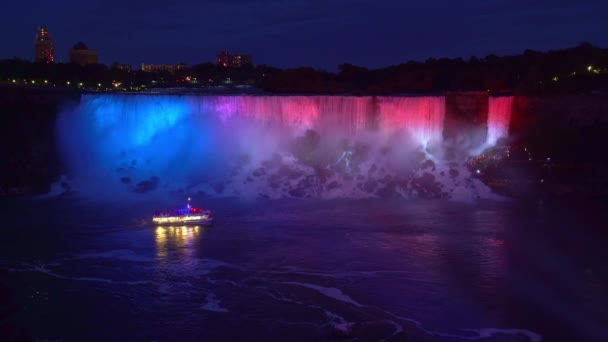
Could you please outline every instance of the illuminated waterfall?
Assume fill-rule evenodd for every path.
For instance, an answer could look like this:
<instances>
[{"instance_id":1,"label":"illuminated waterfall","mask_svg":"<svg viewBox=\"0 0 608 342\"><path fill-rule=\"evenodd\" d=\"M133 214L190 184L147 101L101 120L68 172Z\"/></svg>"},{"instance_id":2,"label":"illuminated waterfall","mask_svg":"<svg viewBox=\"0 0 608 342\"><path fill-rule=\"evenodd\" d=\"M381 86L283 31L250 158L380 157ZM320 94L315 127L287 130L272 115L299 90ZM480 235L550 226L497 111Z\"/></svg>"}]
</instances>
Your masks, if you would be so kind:
<instances>
[{"instance_id":1,"label":"illuminated waterfall","mask_svg":"<svg viewBox=\"0 0 608 342\"><path fill-rule=\"evenodd\" d=\"M378 100L380 123L383 130L399 129L408 133L421 145L425 147L431 142L442 142L445 112L445 101L443 97L380 97Z\"/></svg>"},{"instance_id":2,"label":"illuminated waterfall","mask_svg":"<svg viewBox=\"0 0 608 342\"><path fill-rule=\"evenodd\" d=\"M422 146L441 144L445 112L445 101L443 97L358 97L336 96L213 96L147 95L83 95L78 106L61 114L58 121L58 136L70 173L95 192L116 192L112 184L141 193L181 184L201 183L229 175L235 163L257 165L277 154L287 153L295 138L312 128L323 140L325 153L340 155L343 141L365 144L375 151L390 145L396 146L394 158L400 158L406 153Z\"/></svg>"},{"instance_id":3,"label":"illuminated waterfall","mask_svg":"<svg viewBox=\"0 0 608 342\"><path fill-rule=\"evenodd\" d=\"M489 145L495 145L499 139L508 137L512 111L513 107L513 97L509 96L509 97L489 97L488 119L487 126L488 124L487 143Z\"/></svg>"}]
</instances>

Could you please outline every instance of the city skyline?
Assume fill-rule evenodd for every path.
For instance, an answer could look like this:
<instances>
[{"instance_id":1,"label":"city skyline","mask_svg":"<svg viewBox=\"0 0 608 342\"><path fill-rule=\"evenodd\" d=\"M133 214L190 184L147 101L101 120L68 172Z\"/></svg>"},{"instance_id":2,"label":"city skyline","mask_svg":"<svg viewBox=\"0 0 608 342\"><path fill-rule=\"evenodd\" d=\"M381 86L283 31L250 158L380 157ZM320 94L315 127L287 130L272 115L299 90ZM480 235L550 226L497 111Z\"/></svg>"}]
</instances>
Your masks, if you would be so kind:
<instances>
[{"instance_id":1,"label":"city skyline","mask_svg":"<svg viewBox=\"0 0 608 342\"><path fill-rule=\"evenodd\" d=\"M266 64L281 67L309 66L332 70L342 63L350 63L373 68L435 57L460 57L517 54L529 48L543 51L577 45L586 41L599 46L608 46L608 36L602 34L603 15L608 9L608 4L596 1L560 4L495 1L487 2L471 2L457 5L441 0L430 3L406 3L387 1L379 5L368 1L331 1L325 4L301 0L287 4L275 1L224 4L216 1L198 2L183 1L170 4L152 1L145 4L89 3L70 6L67 0L61 16L51 14L59 6L55 3L41 5L31 9L20 3L9 5L8 11L15 13L27 12L29 17L10 16L0 24L0 28L15 33L5 37L0 52L0 58L19 57L29 59L32 54L32 34L39 25L46 25L55 40L56 62L67 61L67 51L75 42L83 40L99 52L100 62L106 64L117 62L137 65L141 63L168 64L183 62L190 65L213 60L219 50L256 55L256 64ZM65 16L75 19L68 21L62 20Z\"/></svg>"}]
</instances>

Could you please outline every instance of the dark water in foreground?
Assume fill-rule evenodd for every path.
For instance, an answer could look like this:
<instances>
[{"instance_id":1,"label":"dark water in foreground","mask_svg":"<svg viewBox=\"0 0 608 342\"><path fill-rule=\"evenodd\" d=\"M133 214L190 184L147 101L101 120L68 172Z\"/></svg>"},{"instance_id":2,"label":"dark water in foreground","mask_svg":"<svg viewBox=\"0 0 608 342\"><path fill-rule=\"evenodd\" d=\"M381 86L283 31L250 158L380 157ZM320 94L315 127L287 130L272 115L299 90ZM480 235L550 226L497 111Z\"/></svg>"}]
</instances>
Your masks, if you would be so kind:
<instances>
[{"instance_id":1,"label":"dark water in foreground","mask_svg":"<svg viewBox=\"0 0 608 342\"><path fill-rule=\"evenodd\" d=\"M151 203L103 205L89 201L66 198L49 200L3 201L2 207L8 209L0 245L0 305L0 318L1 336L20 334L40 339L61 339L65 341L152 341L231 340L235 341L304 340L330 340L347 336L353 340L428 341L494 340L499 341L597 341L606 340L608 321L606 210L596 206L580 205L576 208L562 204L460 203L441 201L275 201L241 202L237 200L194 201L216 212L217 221L211 226L162 228L146 224L147 215L157 206Z\"/></svg>"}]
</instances>

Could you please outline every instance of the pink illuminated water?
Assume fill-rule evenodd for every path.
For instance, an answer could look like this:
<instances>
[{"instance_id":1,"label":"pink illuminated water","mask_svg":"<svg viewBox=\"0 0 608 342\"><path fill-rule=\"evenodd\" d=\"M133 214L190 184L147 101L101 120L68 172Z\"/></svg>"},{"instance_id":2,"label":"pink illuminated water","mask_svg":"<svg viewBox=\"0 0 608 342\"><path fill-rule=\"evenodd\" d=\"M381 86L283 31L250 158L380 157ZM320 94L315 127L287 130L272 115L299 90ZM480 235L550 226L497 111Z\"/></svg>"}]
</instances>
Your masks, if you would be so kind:
<instances>
[{"instance_id":1,"label":"pink illuminated water","mask_svg":"<svg viewBox=\"0 0 608 342\"><path fill-rule=\"evenodd\" d=\"M244 118L267 124L279 124L300 129L314 129L322 132L342 134L356 134L364 129L376 126L383 132L399 131L408 134L421 145L425 145L432 141L441 142L445 112L445 101L443 97L378 97L310 96L223 96L219 97L198 97L198 108L218 117L225 123L235 118Z\"/></svg>"},{"instance_id":2,"label":"pink illuminated water","mask_svg":"<svg viewBox=\"0 0 608 342\"><path fill-rule=\"evenodd\" d=\"M429 142L441 142L443 133L445 113L445 99L442 97L380 97L378 100L380 126L384 129L394 129L403 130L412 136L417 142L426 147Z\"/></svg>"},{"instance_id":3,"label":"pink illuminated water","mask_svg":"<svg viewBox=\"0 0 608 342\"><path fill-rule=\"evenodd\" d=\"M218 96L216 97L195 97L198 109L210 114L218 116L225 124L236 118L252 120L256 122L271 125L279 125L298 128L302 130L313 129L324 131L330 130L345 133L353 134L365 128L368 116L375 111L371 97L340 97L318 96Z\"/></svg>"},{"instance_id":4,"label":"pink illuminated water","mask_svg":"<svg viewBox=\"0 0 608 342\"><path fill-rule=\"evenodd\" d=\"M494 146L499 139L508 137L513 105L513 97L509 96L510 97L499 97L489 98L488 121L488 125L487 144Z\"/></svg>"}]
</instances>

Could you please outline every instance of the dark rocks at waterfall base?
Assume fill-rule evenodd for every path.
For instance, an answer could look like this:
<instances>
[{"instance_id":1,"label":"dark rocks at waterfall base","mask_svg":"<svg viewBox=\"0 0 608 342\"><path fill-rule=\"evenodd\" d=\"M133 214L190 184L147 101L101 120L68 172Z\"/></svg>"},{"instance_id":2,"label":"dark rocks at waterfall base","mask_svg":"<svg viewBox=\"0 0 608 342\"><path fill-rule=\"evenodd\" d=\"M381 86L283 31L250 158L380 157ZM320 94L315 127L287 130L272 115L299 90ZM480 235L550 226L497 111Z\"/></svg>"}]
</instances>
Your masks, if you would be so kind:
<instances>
[{"instance_id":1,"label":"dark rocks at waterfall base","mask_svg":"<svg viewBox=\"0 0 608 342\"><path fill-rule=\"evenodd\" d=\"M429 199L434 198L438 198L442 197L442 185L435 180L435 176L427 172L426 172L420 177L412 179L412 189L416 191L421 198Z\"/></svg>"},{"instance_id":2,"label":"dark rocks at waterfall base","mask_svg":"<svg viewBox=\"0 0 608 342\"><path fill-rule=\"evenodd\" d=\"M266 174L265 168L262 167L257 169L251 174L255 177L259 177L262 176Z\"/></svg>"},{"instance_id":3,"label":"dark rocks at waterfall base","mask_svg":"<svg viewBox=\"0 0 608 342\"><path fill-rule=\"evenodd\" d=\"M340 184L336 181L332 181L331 183L327 184L326 189L328 191L330 191L336 189L340 187Z\"/></svg>"},{"instance_id":4,"label":"dark rocks at waterfall base","mask_svg":"<svg viewBox=\"0 0 608 342\"><path fill-rule=\"evenodd\" d=\"M217 194L221 194L223 193L225 188L225 184L223 183L218 183L214 185L214 189Z\"/></svg>"},{"instance_id":5,"label":"dark rocks at waterfall base","mask_svg":"<svg viewBox=\"0 0 608 342\"><path fill-rule=\"evenodd\" d=\"M152 176L150 179L139 182L133 189L133 192L142 194L145 193L150 192L157 189L160 180L157 176Z\"/></svg>"},{"instance_id":6,"label":"dark rocks at waterfall base","mask_svg":"<svg viewBox=\"0 0 608 342\"><path fill-rule=\"evenodd\" d=\"M283 157L276 156L271 160L267 160L260 163L261 167L255 167L243 176L243 185L259 188L260 196L303 198L344 197L344 196L389 198L410 198L433 199L450 197L454 190L449 187L457 187L466 182L468 176L455 169L456 164L451 164L450 168L440 170L432 160L421 160L419 165L407 171L398 172L389 170L383 166L379 167L375 162L365 167L365 160L360 160L359 166L348 171L331 164L327 167L321 167L317 165L313 167L307 165L311 160L300 161L292 155L287 155ZM239 188L232 189L226 194L239 194ZM451 179L448 185L440 183ZM308 133L316 139L317 135ZM223 194L215 189L218 195Z\"/></svg>"}]
</instances>

